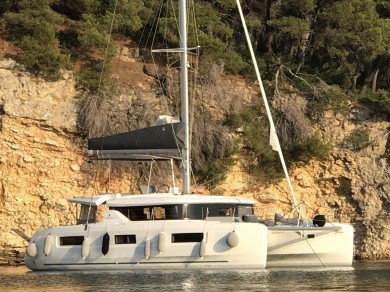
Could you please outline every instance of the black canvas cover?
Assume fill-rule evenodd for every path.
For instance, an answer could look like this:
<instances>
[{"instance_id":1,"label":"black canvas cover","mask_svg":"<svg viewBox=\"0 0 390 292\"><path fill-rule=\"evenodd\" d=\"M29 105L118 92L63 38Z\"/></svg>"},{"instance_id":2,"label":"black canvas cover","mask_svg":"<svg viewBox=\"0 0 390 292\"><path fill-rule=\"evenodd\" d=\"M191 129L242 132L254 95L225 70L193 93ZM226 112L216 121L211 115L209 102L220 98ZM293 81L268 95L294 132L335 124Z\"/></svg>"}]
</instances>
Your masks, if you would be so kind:
<instances>
[{"instance_id":1,"label":"black canvas cover","mask_svg":"<svg viewBox=\"0 0 390 292\"><path fill-rule=\"evenodd\" d=\"M155 126L114 135L88 139L88 150L97 150L101 151L106 150L137 150L139 154L141 150L145 150L145 154L154 153L153 149L159 152L162 150L177 150L181 149L184 143L184 123L174 123L172 124L167 124Z\"/></svg>"}]
</instances>

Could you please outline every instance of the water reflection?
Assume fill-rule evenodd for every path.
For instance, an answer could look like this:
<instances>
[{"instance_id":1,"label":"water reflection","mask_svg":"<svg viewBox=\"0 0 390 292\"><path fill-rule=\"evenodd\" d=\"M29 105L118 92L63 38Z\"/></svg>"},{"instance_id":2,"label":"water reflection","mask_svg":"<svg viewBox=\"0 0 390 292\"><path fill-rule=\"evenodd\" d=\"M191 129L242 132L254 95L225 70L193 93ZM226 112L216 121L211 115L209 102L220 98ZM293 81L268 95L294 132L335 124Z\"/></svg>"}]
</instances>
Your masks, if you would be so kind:
<instances>
[{"instance_id":1,"label":"water reflection","mask_svg":"<svg viewBox=\"0 0 390 292\"><path fill-rule=\"evenodd\" d=\"M169 271L152 271L144 272L122 271L112 272L30 272L24 267L0 267L0 291L7 291L43 291L56 291L60 290L67 291L104 291L108 290L123 291L135 290L140 291L146 290L171 291L230 290L239 291L273 291L278 290L293 291L311 291L315 290L340 291L367 291L371 290L380 291L388 290L390 275L390 262L356 262L354 268L342 269L320 269L316 268L306 269L270 269L258 271Z\"/></svg>"}]
</instances>

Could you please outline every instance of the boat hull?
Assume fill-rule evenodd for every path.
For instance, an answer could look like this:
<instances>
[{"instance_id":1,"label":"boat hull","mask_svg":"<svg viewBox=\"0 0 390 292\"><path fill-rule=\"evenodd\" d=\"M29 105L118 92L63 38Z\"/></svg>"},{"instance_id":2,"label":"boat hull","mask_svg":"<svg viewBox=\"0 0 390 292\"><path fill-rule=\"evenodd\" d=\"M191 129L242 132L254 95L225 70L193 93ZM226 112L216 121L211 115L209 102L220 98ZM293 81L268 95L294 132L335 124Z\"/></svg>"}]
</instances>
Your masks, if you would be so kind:
<instances>
[{"instance_id":1,"label":"boat hull","mask_svg":"<svg viewBox=\"0 0 390 292\"><path fill-rule=\"evenodd\" d=\"M267 228L261 224L237 222L224 222L200 220L173 220L171 221L144 221L134 222L130 221L118 224L108 224L100 223L85 225L64 226L48 229L40 229L33 236L30 243L36 245L37 253L32 256L26 254L25 261L26 266L32 270L135 270L198 269L265 269L267 252ZM84 237L83 243L74 245L61 245L63 239L68 237ZM227 238L233 230L238 236L238 245L230 247ZM117 243L123 240L123 235L135 235L135 243ZM195 234L203 234L203 240L190 238ZM190 234L188 238L178 237L177 234ZM107 237L103 240L105 233L109 234L109 244L107 249ZM50 237L50 249L46 246ZM186 240L191 242L181 242Z\"/></svg>"},{"instance_id":2,"label":"boat hull","mask_svg":"<svg viewBox=\"0 0 390 292\"><path fill-rule=\"evenodd\" d=\"M333 225L328 224L323 227L313 227L279 226L269 227L268 236L268 244L267 267L303 267L307 266L340 267L348 267L352 265L353 257L353 229L351 225L334 223Z\"/></svg>"}]
</instances>

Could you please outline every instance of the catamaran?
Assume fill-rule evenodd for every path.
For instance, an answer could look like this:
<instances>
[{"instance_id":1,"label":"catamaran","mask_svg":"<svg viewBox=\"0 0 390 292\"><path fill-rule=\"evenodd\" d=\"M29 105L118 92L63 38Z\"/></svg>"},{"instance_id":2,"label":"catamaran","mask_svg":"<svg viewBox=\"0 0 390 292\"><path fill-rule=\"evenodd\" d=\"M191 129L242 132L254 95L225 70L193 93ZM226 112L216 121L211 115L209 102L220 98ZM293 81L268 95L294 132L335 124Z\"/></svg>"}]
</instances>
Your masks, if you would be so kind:
<instances>
[{"instance_id":1,"label":"catamaran","mask_svg":"<svg viewBox=\"0 0 390 292\"><path fill-rule=\"evenodd\" d=\"M187 41L186 0L179 0L181 48L172 50L181 54L181 84L182 116L180 121L159 122L156 126L115 135L88 140L88 154L96 159L117 160L166 160L171 162L175 159L181 159L183 167L181 193L172 178L172 186L164 193L149 185L144 188L143 194L111 193L88 197L75 197L68 201L79 205L79 216L75 225L42 228L34 233L27 248L25 259L26 266L33 270L47 270L168 269L262 269L266 266L344 266L351 266L353 258L353 230L352 225L328 222L323 215L318 215L312 220L305 221L302 217L287 219L277 215L273 221L258 219L254 212L257 201L244 198L190 194L190 156L188 100ZM303 214L296 199L284 160L252 47L239 0L237 0L238 7L270 124L270 143L273 149L278 151L297 213ZM102 220L98 220L98 210L101 206L105 208Z\"/></svg>"},{"instance_id":2,"label":"catamaran","mask_svg":"<svg viewBox=\"0 0 390 292\"><path fill-rule=\"evenodd\" d=\"M220 196L210 196L191 194L190 185L190 157L188 100L187 43L186 0L179 0L181 48L173 50L181 53L181 87L182 111L181 122L165 124L106 137L89 139L88 144L89 153L97 159L120 160L175 160L174 154L180 153L183 166L182 190L181 194L175 186L165 193L151 193L151 187L147 186L145 193L140 195L119 193L109 194L101 194L97 196L72 198L68 201L79 205L79 216L76 225L42 228L34 233L27 248L25 259L26 266L32 270L47 270L146 269L181 269L185 268L208 269L262 269L266 266L268 228L264 225L257 222L253 207L256 201L244 198ZM105 206L103 218L99 223L97 219L99 206Z\"/></svg>"}]
</instances>

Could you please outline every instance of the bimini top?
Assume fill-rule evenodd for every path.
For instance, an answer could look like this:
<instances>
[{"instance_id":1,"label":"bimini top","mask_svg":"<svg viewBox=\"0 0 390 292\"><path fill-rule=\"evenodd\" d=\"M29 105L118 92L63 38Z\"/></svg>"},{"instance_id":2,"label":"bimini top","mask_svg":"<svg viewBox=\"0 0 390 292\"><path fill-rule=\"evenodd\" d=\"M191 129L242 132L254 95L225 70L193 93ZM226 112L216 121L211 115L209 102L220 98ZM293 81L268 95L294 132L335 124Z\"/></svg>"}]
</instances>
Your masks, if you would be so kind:
<instances>
[{"instance_id":1,"label":"bimini top","mask_svg":"<svg viewBox=\"0 0 390 292\"><path fill-rule=\"evenodd\" d=\"M88 139L88 148L84 153L95 159L106 160L135 160L139 161L146 160L156 160L181 159L177 155L179 154L184 142L184 124L180 122L169 124L163 124L136 130L114 135Z\"/></svg>"},{"instance_id":2,"label":"bimini top","mask_svg":"<svg viewBox=\"0 0 390 292\"><path fill-rule=\"evenodd\" d=\"M223 204L254 205L257 201L245 198L225 196L198 195L194 194L188 195L176 195L169 193L155 193L151 194L136 195L124 194L102 194L92 197L78 197L67 200L70 202L86 205L91 204L95 206L105 203L110 207L142 206L172 205L175 204Z\"/></svg>"}]
</instances>

